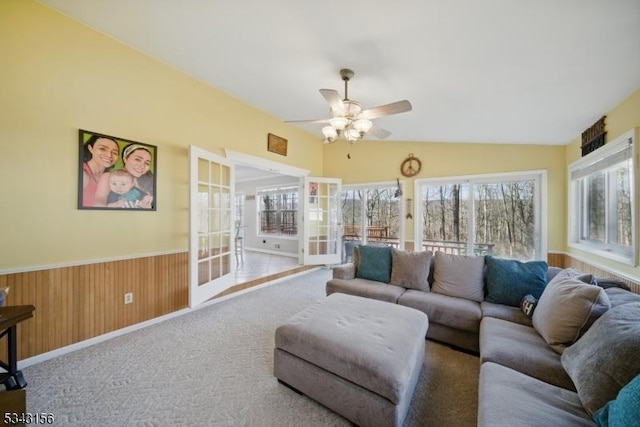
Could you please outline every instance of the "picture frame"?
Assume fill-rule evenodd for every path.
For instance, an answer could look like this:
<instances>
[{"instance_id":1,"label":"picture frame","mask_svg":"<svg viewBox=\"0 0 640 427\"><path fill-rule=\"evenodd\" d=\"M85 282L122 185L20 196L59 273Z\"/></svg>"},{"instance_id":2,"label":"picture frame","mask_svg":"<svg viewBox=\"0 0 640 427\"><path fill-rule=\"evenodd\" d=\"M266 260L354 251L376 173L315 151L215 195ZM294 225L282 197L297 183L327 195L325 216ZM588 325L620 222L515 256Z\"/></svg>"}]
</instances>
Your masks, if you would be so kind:
<instances>
[{"instance_id":1,"label":"picture frame","mask_svg":"<svg viewBox=\"0 0 640 427\"><path fill-rule=\"evenodd\" d=\"M285 139L270 133L268 135L268 151L276 153L287 157L287 148L288 140Z\"/></svg>"},{"instance_id":2,"label":"picture frame","mask_svg":"<svg viewBox=\"0 0 640 427\"><path fill-rule=\"evenodd\" d=\"M157 160L158 150L156 146L87 130L79 129L78 198L78 209L85 210L157 211Z\"/></svg>"}]
</instances>

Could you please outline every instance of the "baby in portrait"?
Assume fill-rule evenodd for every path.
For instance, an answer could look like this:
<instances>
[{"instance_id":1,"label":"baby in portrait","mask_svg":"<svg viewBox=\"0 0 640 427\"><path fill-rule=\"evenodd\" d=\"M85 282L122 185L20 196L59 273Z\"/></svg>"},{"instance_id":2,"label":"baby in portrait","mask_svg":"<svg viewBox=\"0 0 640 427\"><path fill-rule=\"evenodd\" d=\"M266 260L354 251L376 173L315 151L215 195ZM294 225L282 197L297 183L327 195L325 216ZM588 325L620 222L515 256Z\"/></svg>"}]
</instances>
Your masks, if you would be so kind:
<instances>
[{"instance_id":1,"label":"baby in portrait","mask_svg":"<svg viewBox=\"0 0 640 427\"><path fill-rule=\"evenodd\" d=\"M107 206L110 207L133 208L137 208L140 202L147 194L135 187L135 181L133 175L125 169L120 169L111 172L109 178L109 183L110 191L107 198Z\"/></svg>"}]
</instances>

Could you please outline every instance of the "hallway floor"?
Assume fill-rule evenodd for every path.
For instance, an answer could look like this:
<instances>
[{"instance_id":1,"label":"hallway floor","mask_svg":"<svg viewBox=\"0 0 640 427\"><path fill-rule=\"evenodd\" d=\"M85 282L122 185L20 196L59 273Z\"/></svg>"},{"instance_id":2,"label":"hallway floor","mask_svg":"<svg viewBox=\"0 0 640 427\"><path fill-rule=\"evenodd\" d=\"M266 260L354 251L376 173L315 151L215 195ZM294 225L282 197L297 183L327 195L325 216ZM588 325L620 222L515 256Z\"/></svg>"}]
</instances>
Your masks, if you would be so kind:
<instances>
[{"instance_id":1,"label":"hallway floor","mask_svg":"<svg viewBox=\"0 0 640 427\"><path fill-rule=\"evenodd\" d=\"M250 281L274 274L279 273L299 267L298 259L293 257L244 250L244 262L237 266L235 282L237 284Z\"/></svg>"}]
</instances>

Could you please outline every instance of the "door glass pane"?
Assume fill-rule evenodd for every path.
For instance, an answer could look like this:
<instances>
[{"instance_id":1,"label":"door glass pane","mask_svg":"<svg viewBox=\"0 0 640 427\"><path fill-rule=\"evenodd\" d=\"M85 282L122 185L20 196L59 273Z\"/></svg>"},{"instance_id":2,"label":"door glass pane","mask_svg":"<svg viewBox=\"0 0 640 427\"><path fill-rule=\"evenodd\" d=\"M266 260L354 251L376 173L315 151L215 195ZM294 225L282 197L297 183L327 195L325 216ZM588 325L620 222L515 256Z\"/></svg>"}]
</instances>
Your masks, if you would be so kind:
<instances>
[{"instance_id":1,"label":"door glass pane","mask_svg":"<svg viewBox=\"0 0 640 427\"><path fill-rule=\"evenodd\" d=\"M358 240L361 238L362 222L363 196L363 190L357 189L348 189L342 191L342 213L343 237L347 240Z\"/></svg>"},{"instance_id":2,"label":"door glass pane","mask_svg":"<svg viewBox=\"0 0 640 427\"><path fill-rule=\"evenodd\" d=\"M366 214L367 224L366 231L367 241L383 243L398 243L400 224L400 198L395 195L397 191L397 187L380 187L366 190Z\"/></svg>"},{"instance_id":3,"label":"door glass pane","mask_svg":"<svg viewBox=\"0 0 640 427\"><path fill-rule=\"evenodd\" d=\"M209 280L209 262L210 261L206 260L204 261L198 262L198 286L206 284Z\"/></svg>"},{"instance_id":4,"label":"door glass pane","mask_svg":"<svg viewBox=\"0 0 640 427\"><path fill-rule=\"evenodd\" d=\"M209 163L206 159L199 158L197 163L198 163L197 169L198 181L201 182L208 182L209 178Z\"/></svg>"},{"instance_id":5,"label":"door glass pane","mask_svg":"<svg viewBox=\"0 0 640 427\"><path fill-rule=\"evenodd\" d=\"M198 226L198 233L204 233L208 232L207 214L209 203L209 191L208 186L204 185L198 185L198 195L197 193L198 201L198 219L199 217Z\"/></svg>"},{"instance_id":6,"label":"door glass pane","mask_svg":"<svg viewBox=\"0 0 640 427\"><path fill-rule=\"evenodd\" d=\"M221 174L220 176L221 165L211 162L210 165L210 183L213 184L221 184Z\"/></svg>"},{"instance_id":7,"label":"door glass pane","mask_svg":"<svg viewBox=\"0 0 640 427\"><path fill-rule=\"evenodd\" d=\"M221 267L220 265L221 261L220 257L215 257L210 260L210 268L211 268L210 272L211 272L209 280L214 280L220 277L221 275Z\"/></svg>"},{"instance_id":8,"label":"door glass pane","mask_svg":"<svg viewBox=\"0 0 640 427\"><path fill-rule=\"evenodd\" d=\"M468 225L468 206L465 202L469 193L469 184L438 184L423 186L421 191L423 238L423 247L427 250L462 255L467 255Z\"/></svg>"},{"instance_id":9,"label":"door glass pane","mask_svg":"<svg viewBox=\"0 0 640 427\"><path fill-rule=\"evenodd\" d=\"M221 178L220 183L221 185L226 187L230 187L230 169L228 166L224 165L220 165L221 171Z\"/></svg>"},{"instance_id":10,"label":"door glass pane","mask_svg":"<svg viewBox=\"0 0 640 427\"><path fill-rule=\"evenodd\" d=\"M199 247L198 252L198 259L203 259L209 257L209 246L208 239L207 235L200 235L198 239L198 243Z\"/></svg>"},{"instance_id":11,"label":"door glass pane","mask_svg":"<svg viewBox=\"0 0 640 427\"><path fill-rule=\"evenodd\" d=\"M488 184L476 184L474 193L476 210L475 223L476 227L475 242L475 251L476 255L492 254L497 256L526 260L535 258L535 226L536 222L535 213L536 206L535 181L531 180L522 180Z\"/></svg>"}]
</instances>

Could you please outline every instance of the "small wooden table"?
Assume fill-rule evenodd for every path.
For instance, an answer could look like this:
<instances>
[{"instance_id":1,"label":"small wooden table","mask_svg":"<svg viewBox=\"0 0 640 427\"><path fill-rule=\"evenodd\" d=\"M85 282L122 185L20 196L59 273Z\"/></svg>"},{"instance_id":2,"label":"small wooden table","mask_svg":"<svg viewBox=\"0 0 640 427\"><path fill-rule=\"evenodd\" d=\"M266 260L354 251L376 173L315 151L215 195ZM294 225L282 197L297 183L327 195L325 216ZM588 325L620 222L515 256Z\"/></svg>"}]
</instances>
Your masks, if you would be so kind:
<instances>
[{"instance_id":1,"label":"small wooden table","mask_svg":"<svg viewBox=\"0 0 640 427\"><path fill-rule=\"evenodd\" d=\"M0 374L0 380L5 386L7 390L15 390L24 388L27 384L21 372L17 368L17 332L16 330L17 324L32 317L35 309L34 305L24 305L20 306L14 306L0 307L0 339L6 335L8 340L7 346L8 362L0 361L0 366L8 372Z\"/></svg>"}]
</instances>

